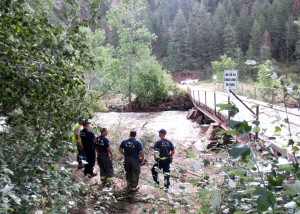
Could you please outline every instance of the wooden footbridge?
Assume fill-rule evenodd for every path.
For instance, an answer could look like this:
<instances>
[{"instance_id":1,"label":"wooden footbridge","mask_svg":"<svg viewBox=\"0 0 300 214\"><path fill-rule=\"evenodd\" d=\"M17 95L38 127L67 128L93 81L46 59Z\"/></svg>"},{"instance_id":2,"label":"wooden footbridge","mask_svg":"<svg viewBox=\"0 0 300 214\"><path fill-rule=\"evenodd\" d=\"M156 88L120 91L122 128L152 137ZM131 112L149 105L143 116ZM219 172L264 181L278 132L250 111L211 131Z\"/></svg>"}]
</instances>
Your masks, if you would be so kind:
<instances>
[{"instance_id":1,"label":"wooden footbridge","mask_svg":"<svg viewBox=\"0 0 300 214\"><path fill-rule=\"evenodd\" d=\"M300 113L299 109L287 109L283 107L272 105L268 103L256 100L243 96L237 96L233 93L216 92L209 90L201 90L189 85L188 90L189 96L195 107L204 114L225 129L230 131L230 128L226 125L229 119L228 115L228 111L220 111L216 105L222 103L234 103L240 111L235 117L230 119L241 121L246 121L251 122L258 119L260 123L260 131L257 133L251 133L258 138L269 143L274 152L275 155L280 155L288 157L289 159L293 159L293 156L289 150L288 145L289 140L292 139L296 142L300 140Z\"/></svg>"}]
</instances>

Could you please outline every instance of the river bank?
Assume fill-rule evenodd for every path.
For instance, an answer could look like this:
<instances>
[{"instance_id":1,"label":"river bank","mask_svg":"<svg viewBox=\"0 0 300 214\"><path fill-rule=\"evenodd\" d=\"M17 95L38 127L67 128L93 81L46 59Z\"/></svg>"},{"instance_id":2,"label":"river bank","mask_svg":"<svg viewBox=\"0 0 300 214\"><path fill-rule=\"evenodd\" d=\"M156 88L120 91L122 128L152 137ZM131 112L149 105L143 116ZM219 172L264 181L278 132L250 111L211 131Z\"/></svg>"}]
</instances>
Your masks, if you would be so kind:
<instances>
[{"instance_id":1,"label":"river bank","mask_svg":"<svg viewBox=\"0 0 300 214\"><path fill-rule=\"evenodd\" d=\"M141 113L129 112L117 113L119 112L95 113L92 122L95 125L108 128L109 132L109 136L114 155L113 161L115 170L114 184L114 188L106 191L112 191L119 202L107 208L106 213L143 213L143 209L149 211L154 209L159 213L165 213L174 207L183 206L182 213L186 213L184 210L188 208L182 200L183 198L193 201L197 192L197 186L188 182L189 180L198 179L202 179L206 176L211 178L217 177L220 170L220 166L214 154L206 149L207 138L205 133L202 133L198 124L186 118L187 111L164 111L160 112L147 112ZM147 163L141 168L141 172L139 186L140 188L139 193L133 196L124 195L124 188L126 185L124 177L124 171L122 166L123 158L118 151L118 147L122 139L127 138L130 130L136 130L140 139L144 144ZM154 162L152 146L158 138L158 130L162 128L167 130L167 138L174 143L176 152L171 167L171 186L168 194L158 188L154 187L151 174L151 169ZM81 170L75 170L75 174L79 181L87 182L94 184L94 188L102 190L100 186L99 168L97 164L94 169L99 174L95 178L89 179L83 178ZM97 206L96 201L83 213L98 213L94 211L101 209ZM207 167L204 166L204 160L208 160L212 163L217 163ZM163 174L160 172L160 181L163 181Z\"/></svg>"}]
</instances>

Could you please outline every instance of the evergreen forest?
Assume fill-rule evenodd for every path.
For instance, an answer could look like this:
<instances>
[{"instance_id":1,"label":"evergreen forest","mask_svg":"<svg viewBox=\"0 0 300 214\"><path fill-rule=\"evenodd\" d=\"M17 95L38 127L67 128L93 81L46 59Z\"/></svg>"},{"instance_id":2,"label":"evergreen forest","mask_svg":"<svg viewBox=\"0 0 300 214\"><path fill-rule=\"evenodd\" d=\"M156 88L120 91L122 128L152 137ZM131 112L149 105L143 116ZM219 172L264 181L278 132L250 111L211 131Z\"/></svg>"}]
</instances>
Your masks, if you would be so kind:
<instances>
[{"instance_id":1,"label":"evergreen forest","mask_svg":"<svg viewBox=\"0 0 300 214\"><path fill-rule=\"evenodd\" d=\"M130 111L138 99L146 112L150 104L158 106L167 100L178 100L187 93L172 81L174 75L192 72L198 75L201 81L222 82L224 69L238 69L240 82L282 90L279 94L285 101L292 98L299 106L300 100L299 84L300 80L300 0L1 0L0 5L0 189L0 213L109 213L109 208L117 205L122 206L120 202L127 195L118 190L101 191L90 184L76 181L72 164L75 159L76 147L71 141L73 126L81 114L92 120L94 111L109 111L102 101L114 99L117 95L126 105L126 110ZM272 157L270 149L264 153L265 157L259 158L256 152L258 142L224 148L222 152L213 155L222 163L224 181L218 183L218 176L213 178L203 174L201 178L184 180L198 190L194 195L190 194L181 187L182 194L166 201L157 200L148 195L143 197L143 203L154 205L140 213L160 213L160 208L165 207L164 213L275 213L300 213L300 169L299 162L300 140L292 135L286 144L292 148L292 162L278 166L278 157ZM222 131L220 135L248 134L259 131L259 120L249 124L245 121L231 121L231 131ZM193 168L201 156L188 150L186 156ZM230 112L232 117L239 111L233 104L220 105L220 109ZM282 119L276 128L279 136L282 126L289 126L289 119ZM124 171L121 165L116 164L116 175L124 180ZM270 100L270 90L265 88L260 91L265 101ZM266 173L259 170L259 165L268 164L274 168ZM176 171L180 181L188 170L178 169ZM216 164L205 159L201 164L204 168ZM111 141L120 142L117 130ZM144 141L154 141L145 134ZM95 209L89 212L80 212L86 208ZM97 134L99 127L94 127ZM121 163L120 155L117 160Z\"/></svg>"}]
</instances>

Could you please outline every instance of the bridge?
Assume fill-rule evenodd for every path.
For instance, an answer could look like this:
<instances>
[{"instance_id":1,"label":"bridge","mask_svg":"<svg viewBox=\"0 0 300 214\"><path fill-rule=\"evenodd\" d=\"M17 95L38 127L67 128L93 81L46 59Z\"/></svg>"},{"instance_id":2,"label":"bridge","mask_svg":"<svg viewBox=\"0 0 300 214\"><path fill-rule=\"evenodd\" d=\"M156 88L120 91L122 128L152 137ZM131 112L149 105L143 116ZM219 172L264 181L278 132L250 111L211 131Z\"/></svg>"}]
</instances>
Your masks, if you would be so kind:
<instances>
[{"instance_id":1,"label":"bridge","mask_svg":"<svg viewBox=\"0 0 300 214\"><path fill-rule=\"evenodd\" d=\"M222 103L234 103L240 111L232 120L252 122L257 119L260 121L260 131L257 133L251 133L265 142L269 142L271 147L273 150L275 155L281 155L285 156L289 159L294 159L292 153L287 146L290 139L293 139L295 142L300 141L300 113L299 109L295 108L292 109L270 104L259 100L252 99L246 96L238 96L233 93L225 92L217 92L210 90L199 89L192 86L188 86L188 94L195 107L201 112L214 121L225 130L231 130L227 125L229 119L228 115L228 111L222 111L215 105Z\"/></svg>"}]
</instances>

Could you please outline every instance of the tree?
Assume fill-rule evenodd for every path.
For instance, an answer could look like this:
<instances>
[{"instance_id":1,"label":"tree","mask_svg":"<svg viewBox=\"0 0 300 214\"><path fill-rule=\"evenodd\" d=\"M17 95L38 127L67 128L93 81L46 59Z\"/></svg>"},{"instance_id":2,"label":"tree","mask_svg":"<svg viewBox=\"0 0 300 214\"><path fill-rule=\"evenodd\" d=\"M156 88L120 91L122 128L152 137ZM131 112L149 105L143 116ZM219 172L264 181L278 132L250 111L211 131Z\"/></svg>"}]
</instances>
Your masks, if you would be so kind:
<instances>
[{"instance_id":1,"label":"tree","mask_svg":"<svg viewBox=\"0 0 300 214\"><path fill-rule=\"evenodd\" d=\"M199 63L203 64L207 61L208 41L208 33L209 35L208 28L208 18L206 10L203 4L199 4L195 4L194 8L189 17L189 23L190 35L189 33L190 39L190 44L191 56L193 57L194 61L194 67L198 67Z\"/></svg>"},{"instance_id":2,"label":"tree","mask_svg":"<svg viewBox=\"0 0 300 214\"><path fill-rule=\"evenodd\" d=\"M268 60L263 63L257 66L258 70L258 84L263 88L260 88L261 94L262 92L263 99L267 100L270 99L272 91L272 88L280 86L276 78L276 76L272 61Z\"/></svg>"},{"instance_id":3,"label":"tree","mask_svg":"<svg viewBox=\"0 0 300 214\"><path fill-rule=\"evenodd\" d=\"M219 82L223 82L224 70L229 69L235 69L237 65L237 63L231 58L226 56L228 55L225 54L221 56L220 57L220 61L214 61L211 63L212 67L212 68L214 72L217 76L217 81Z\"/></svg>"},{"instance_id":4,"label":"tree","mask_svg":"<svg viewBox=\"0 0 300 214\"><path fill-rule=\"evenodd\" d=\"M204 0L203 3L204 1L204 6L206 7L208 12L213 13L217 6L217 0Z\"/></svg>"},{"instance_id":5,"label":"tree","mask_svg":"<svg viewBox=\"0 0 300 214\"><path fill-rule=\"evenodd\" d=\"M165 90L157 91L145 91L144 89L149 82L148 79L149 75L153 77L159 75L164 78L161 79L157 78L152 78L153 82L151 82L154 88L157 87L161 88L162 80L166 83L162 84L167 88L168 81L165 80L170 77L169 76L162 74L166 72L158 66L156 60L151 54L151 42L155 39L155 35L150 33L148 29L145 26L142 18L145 6L143 1L139 0L126 1L124 0L114 7L108 15L108 23L117 30L119 38L118 43L115 49L115 55L118 60L119 80L116 84L117 88L115 88L127 96L130 107L132 103L134 94L138 96L139 99L148 100L152 102L156 101L156 98L161 98L165 97ZM153 66L149 66L148 64L153 64ZM145 77L144 80L141 76Z\"/></svg>"},{"instance_id":6,"label":"tree","mask_svg":"<svg viewBox=\"0 0 300 214\"><path fill-rule=\"evenodd\" d=\"M177 14L174 19L173 28L173 35L171 40L169 44L169 61L171 65L171 69L172 68L176 70L182 70L188 67L188 62L190 54L189 47L188 42L189 44L189 33L188 31L186 19L181 9L180 8Z\"/></svg>"},{"instance_id":7,"label":"tree","mask_svg":"<svg viewBox=\"0 0 300 214\"><path fill-rule=\"evenodd\" d=\"M263 61L270 60L271 58L271 51L269 46L265 45L263 45L260 50L260 60Z\"/></svg>"},{"instance_id":8,"label":"tree","mask_svg":"<svg viewBox=\"0 0 300 214\"><path fill-rule=\"evenodd\" d=\"M234 53L236 49L237 41L236 37L236 33L234 29L231 25L227 24L224 30L224 36L223 34L224 42L224 53L229 57L234 57Z\"/></svg>"},{"instance_id":9,"label":"tree","mask_svg":"<svg viewBox=\"0 0 300 214\"><path fill-rule=\"evenodd\" d=\"M51 25L47 19L48 13L42 10L35 10L23 1L6 1L0 3L0 36L1 40L0 71L1 89L0 115L5 118L5 129L0 131L0 157L1 163L0 176L1 196L0 210L6 213L12 211L16 213L31 213L36 212L38 208L44 207L48 211L59 213L68 212L69 200L76 200L81 188L74 180L71 172L66 169L61 170L57 162L64 163L69 157L69 153L72 148L69 136L71 124L79 114L85 114L87 117L91 110L86 103L88 97L85 86L83 68L92 67L98 62L87 54L86 37L79 30L79 22L73 21L73 25L66 30L62 25Z\"/></svg>"},{"instance_id":10,"label":"tree","mask_svg":"<svg viewBox=\"0 0 300 214\"><path fill-rule=\"evenodd\" d=\"M250 43L254 51L254 54L258 55L259 53L261 43L262 35L263 35L260 23L259 24L258 20L255 20L255 21L252 28L251 32L251 36Z\"/></svg>"}]
</instances>

